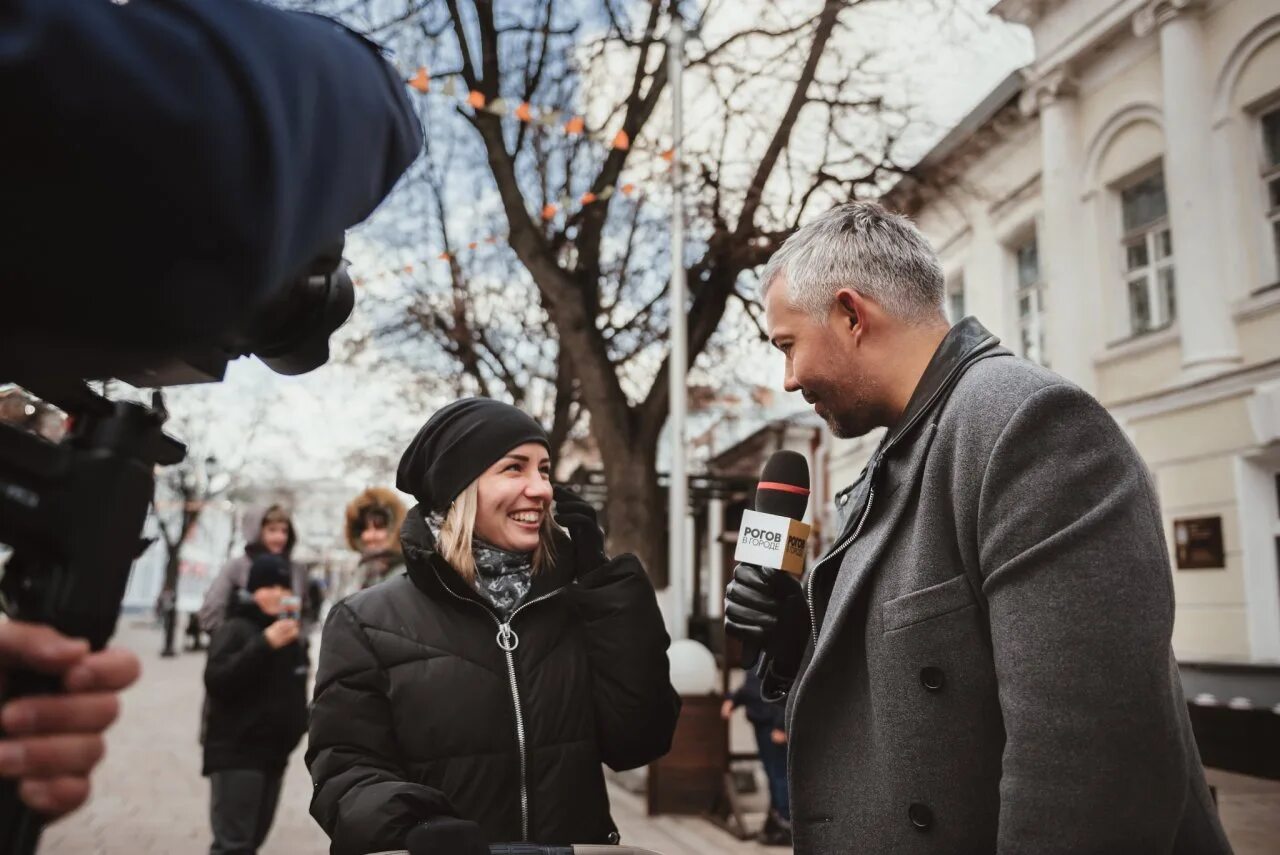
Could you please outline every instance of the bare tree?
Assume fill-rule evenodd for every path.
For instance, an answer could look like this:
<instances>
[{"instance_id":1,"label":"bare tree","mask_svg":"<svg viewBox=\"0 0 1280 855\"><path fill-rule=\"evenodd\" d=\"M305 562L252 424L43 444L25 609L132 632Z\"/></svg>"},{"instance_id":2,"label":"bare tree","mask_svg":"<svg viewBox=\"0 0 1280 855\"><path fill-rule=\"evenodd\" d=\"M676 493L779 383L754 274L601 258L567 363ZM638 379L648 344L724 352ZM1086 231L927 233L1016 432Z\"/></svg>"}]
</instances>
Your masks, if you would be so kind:
<instances>
[{"instance_id":1,"label":"bare tree","mask_svg":"<svg viewBox=\"0 0 1280 855\"><path fill-rule=\"evenodd\" d=\"M211 404L200 389L184 390L166 429L169 433L182 436L188 452L183 462L157 469L156 489L151 508L165 551L165 569L157 607L165 621L165 639L163 655L173 655L173 648L178 582L181 567L183 547L199 523L201 515L211 501L235 489L244 482L251 468L254 442L266 418L266 409L260 402L248 411L245 424L229 423ZM218 459L214 452L214 431L234 430L237 434L236 453L231 459Z\"/></svg>"},{"instance_id":2,"label":"bare tree","mask_svg":"<svg viewBox=\"0 0 1280 855\"><path fill-rule=\"evenodd\" d=\"M537 116L456 104L423 107L432 143L390 216L427 215L428 233L411 233L407 247L444 246L449 264L433 268L434 291L383 336L427 333L478 390L520 402L531 377L554 387L555 407L585 406L602 458L609 496L606 525L613 550L638 552L660 587L667 581L665 513L657 469L659 441L669 414L666 286L671 263L667 246L666 151L672 146L663 103L668 81L666 34L675 25L697 32L686 58L695 121L682 145L688 191L689 257L680 260L689 281L689 364L714 351L725 314L738 305L742 327L760 335L759 307L748 292L749 277L816 206L879 193L898 170L898 140L910 117L908 107L894 101L874 40L856 26L867 0L814 0L808 3L760 4L747 14L736 1L712 0L698 6L676 0L500 3L493 0L337 0L318 4L393 47L407 69L427 64L434 86L453 84L480 104L537 105ZM462 253L445 223L460 222L484 235L476 210L489 211L476 187L495 189L501 243ZM513 316L501 319L482 310L495 297ZM548 344L523 348L509 340L507 320L521 330L522 342Z\"/></svg>"},{"instance_id":3,"label":"bare tree","mask_svg":"<svg viewBox=\"0 0 1280 855\"><path fill-rule=\"evenodd\" d=\"M540 301L529 302L523 297L536 292L521 264L495 237L504 228L491 217L451 218L448 214L459 193L460 177L450 168L455 160L450 140L426 140L423 155L410 175L396 217L416 228L425 223L427 242L438 248L435 269L412 263L395 271L396 283L378 294L365 293L361 308L370 321L366 330L354 338L347 355L379 370L398 369L408 397L480 395L509 401L548 424L553 457L582 422L583 408L578 404L573 373L558 345L550 316ZM435 347L423 348L423 340L432 342Z\"/></svg>"}]
</instances>

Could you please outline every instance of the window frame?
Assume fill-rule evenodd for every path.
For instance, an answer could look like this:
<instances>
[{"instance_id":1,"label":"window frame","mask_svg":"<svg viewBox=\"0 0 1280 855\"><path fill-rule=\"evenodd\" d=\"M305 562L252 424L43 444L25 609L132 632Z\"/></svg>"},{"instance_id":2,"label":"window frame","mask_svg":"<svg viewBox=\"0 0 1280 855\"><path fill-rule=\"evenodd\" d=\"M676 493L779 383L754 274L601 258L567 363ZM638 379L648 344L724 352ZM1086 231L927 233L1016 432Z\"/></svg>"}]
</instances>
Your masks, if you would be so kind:
<instances>
[{"instance_id":1,"label":"window frame","mask_svg":"<svg viewBox=\"0 0 1280 855\"><path fill-rule=\"evenodd\" d=\"M1120 279L1123 286L1122 298L1127 321L1126 325L1128 338L1135 338L1169 328L1177 320L1176 289L1176 249L1173 245L1171 227L1168 211L1167 185L1162 160L1136 173L1113 186L1122 233L1119 240ZM1160 176L1165 195L1165 214L1139 227L1123 231L1125 192L1156 175ZM1143 327L1137 326L1133 298L1133 286L1141 281L1145 293L1149 323ZM1129 260L1129 249L1140 245L1146 255L1144 265L1131 267ZM1165 254L1160 253L1160 237L1168 233L1171 252Z\"/></svg>"},{"instance_id":2,"label":"window frame","mask_svg":"<svg viewBox=\"0 0 1280 855\"><path fill-rule=\"evenodd\" d=\"M1022 357L1048 367L1045 327L1046 301L1046 287L1039 245L1038 228L1033 226L1019 236L1007 247L1013 260L1014 276L1014 308ZM1022 276L1021 252L1029 246L1034 246L1036 259L1034 280L1024 283ZM1030 300L1030 311L1024 316L1022 310L1023 298ZM1028 353L1028 340L1034 342L1035 354Z\"/></svg>"},{"instance_id":3,"label":"window frame","mask_svg":"<svg viewBox=\"0 0 1280 855\"><path fill-rule=\"evenodd\" d=\"M1276 153L1276 162L1271 162L1268 155L1264 130L1264 119L1274 114L1280 122L1280 99L1273 99L1262 105L1254 114L1254 121L1256 129L1255 140L1258 147L1258 157L1261 185L1263 215L1268 223L1271 240L1271 249L1275 256L1276 266L1280 269L1280 149ZM1274 204L1272 189L1275 183Z\"/></svg>"}]
</instances>

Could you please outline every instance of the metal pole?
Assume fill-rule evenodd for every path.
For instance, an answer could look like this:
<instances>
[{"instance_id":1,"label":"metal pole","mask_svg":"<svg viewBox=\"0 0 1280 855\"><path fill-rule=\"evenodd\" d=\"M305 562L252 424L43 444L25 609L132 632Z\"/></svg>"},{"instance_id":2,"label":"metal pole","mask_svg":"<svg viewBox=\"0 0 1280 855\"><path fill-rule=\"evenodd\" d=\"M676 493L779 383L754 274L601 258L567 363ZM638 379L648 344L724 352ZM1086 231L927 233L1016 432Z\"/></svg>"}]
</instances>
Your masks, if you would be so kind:
<instances>
[{"instance_id":1,"label":"metal pole","mask_svg":"<svg viewBox=\"0 0 1280 855\"><path fill-rule=\"evenodd\" d=\"M669 536L668 579L676 610L676 635L680 638L687 637L687 620L690 610L686 538L686 523L688 499L686 456L686 380L688 356L686 318L686 289L684 260L684 221L682 175L682 89L684 34L682 23L676 18L667 36L672 109L673 156L671 166L672 210L671 237L669 391L670 403L670 477L668 495L669 513L668 530Z\"/></svg>"}]
</instances>

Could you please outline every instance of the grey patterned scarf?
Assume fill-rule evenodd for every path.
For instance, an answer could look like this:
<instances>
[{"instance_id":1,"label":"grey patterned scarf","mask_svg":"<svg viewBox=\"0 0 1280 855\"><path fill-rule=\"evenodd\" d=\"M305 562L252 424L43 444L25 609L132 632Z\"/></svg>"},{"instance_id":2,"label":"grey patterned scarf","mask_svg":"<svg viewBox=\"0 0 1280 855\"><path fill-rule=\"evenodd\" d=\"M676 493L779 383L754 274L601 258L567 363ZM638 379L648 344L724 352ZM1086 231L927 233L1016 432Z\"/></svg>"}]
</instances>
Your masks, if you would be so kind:
<instances>
[{"instance_id":1,"label":"grey patterned scarf","mask_svg":"<svg viewBox=\"0 0 1280 855\"><path fill-rule=\"evenodd\" d=\"M490 602L503 620L507 620L523 601L529 592L532 581L532 553L514 552L501 549L473 536L472 550L477 569L476 590ZM426 518L433 536L438 543L440 530L443 523L443 515L431 514Z\"/></svg>"}]
</instances>

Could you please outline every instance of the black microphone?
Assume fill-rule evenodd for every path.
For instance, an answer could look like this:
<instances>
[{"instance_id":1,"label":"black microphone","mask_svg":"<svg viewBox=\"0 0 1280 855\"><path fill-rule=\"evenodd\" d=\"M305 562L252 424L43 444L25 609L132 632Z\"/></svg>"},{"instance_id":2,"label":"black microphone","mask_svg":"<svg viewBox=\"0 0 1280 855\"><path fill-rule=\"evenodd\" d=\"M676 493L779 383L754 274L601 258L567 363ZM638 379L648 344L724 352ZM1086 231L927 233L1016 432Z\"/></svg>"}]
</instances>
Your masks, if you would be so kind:
<instances>
[{"instance_id":1,"label":"black microphone","mask_svg":"<svg viewBox=\"0 0 1280 855\"><path fill-rule=\"evenodd\" d=\"M736 561L790 572L798 578L802 574L809 527L800 522L807 509L810 491L810 474L808 461L802 454L789 450L779 450L770 456L763 468L754 503L755 512L744 514L735 557ZM743 642L743 668L751 668L761 653L753 644Z\"/></svg>"},{"instance_id":2,"label":"black microphone","mask_svg":"<svg viewBox=\"0 0 1280 855\"><path fill-rule=\"evenodd\" d=\"M770 456L763 469L757 489L754 508L757 512L801 520L807 508L810 492L810 474L808 461L801 453L788 450L779 450Z\"/></svg>"}]
</instances>

